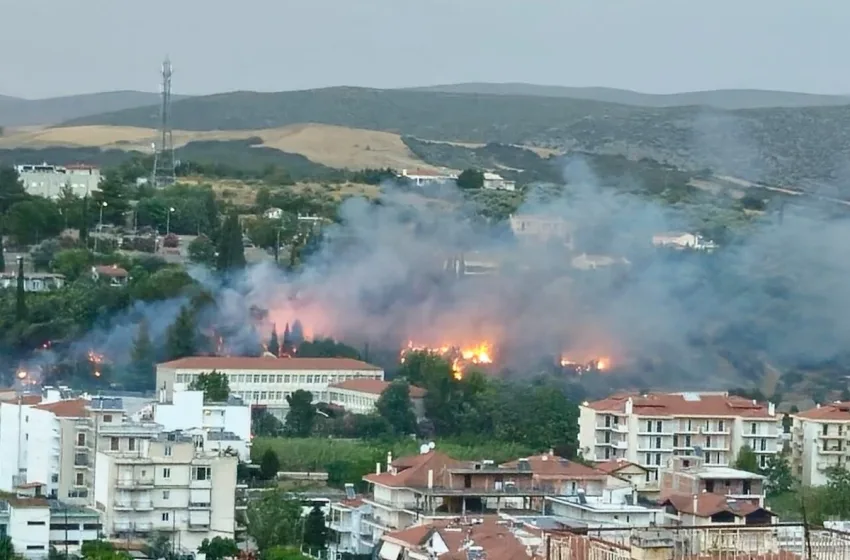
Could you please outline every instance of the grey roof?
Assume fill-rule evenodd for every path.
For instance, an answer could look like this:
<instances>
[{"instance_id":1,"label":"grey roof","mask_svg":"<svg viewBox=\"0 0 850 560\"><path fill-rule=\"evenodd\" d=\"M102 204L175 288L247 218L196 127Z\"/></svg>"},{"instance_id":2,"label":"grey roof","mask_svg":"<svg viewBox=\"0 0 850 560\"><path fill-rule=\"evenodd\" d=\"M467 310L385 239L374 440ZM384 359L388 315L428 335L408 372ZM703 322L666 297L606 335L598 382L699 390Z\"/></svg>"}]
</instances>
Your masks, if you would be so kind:
<instances>
[{"instance_id":1,"label":"grey roof","mask_svg":"<svg viewBox=\"0 0 850 560\"><path fill-rule=\"evenodd\" d=\"M104 397L99 396L91 398L89 406L93 409L98 410L123 410L123 399L116 397Z\"/></svg>"},{"instance_id":2,"label":"grey roof","mask_svg":"<svg viewBox=\"0 0 850 560\"><path fill-rule=\"evenodd\" d=\"M157 441L171 442L182 443L189 443L193 442L193 438L189 435L185 434L184 432L179 430L174 431L166 432L159 433L157 437Z\"/></svg>"},{"instance_id":3,"label":"grey roof","mask_svg":"<svg viewBox=\"0 0 850 560\"><path fill-rule=\"evenodd\" d=\"M221 431L217 430L215 431L211 431L207 433L207 439L213 441L239 441L242 439L234 433L227 431Z\"/></svg>"},{"instance_id":4,"label":"grey roof","mask_svg":"<svg viewBox=\"0 0 850 560\"><path fill-rule=\"evenodd\" d=\"M67 504L60 501L52 499L48 501L51 512L60 518L65 515L77 517L85 516L99 518L99 513L92 509L84 507Z\"/></svg>"}]
</instances>

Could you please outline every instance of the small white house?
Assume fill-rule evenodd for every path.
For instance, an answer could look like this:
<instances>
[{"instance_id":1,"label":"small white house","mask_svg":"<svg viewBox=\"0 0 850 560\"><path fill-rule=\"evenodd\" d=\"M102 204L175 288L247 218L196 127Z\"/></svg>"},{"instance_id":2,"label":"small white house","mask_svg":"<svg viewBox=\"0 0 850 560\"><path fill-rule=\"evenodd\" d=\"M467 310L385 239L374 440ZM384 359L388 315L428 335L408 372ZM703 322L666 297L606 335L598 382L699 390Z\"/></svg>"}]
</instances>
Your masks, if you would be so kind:
<instances>
[{"instance_id":1,"label":"small white house","mask_svg":"<svg viewBox=\"0 0 850 560\"><path fill-rule=\"evenodd\" d=\"M669 232L654 235L652 239L653 245L657 247L667 247L679 250L689 249L703 251L711 251L716 248L716 244L712 241L706 239L698 234L683 232Z\"/></svg>"},{"instance_id":2,"label":"small white house","mask_svg":"<svg viewBox=\"0 0 850 560\"><path fill-rule=\"evenodd\" d=\"M515 191L516 189L516 182L505 179L498 174L490 172L485 172L483 179L483 188L489 190L498 190Z\"/></svg>"},{"instance_id":3,"label":"small white house","mask_svg":"<svg viewBox=\"0 0 850 560\"><path fill-rule=\"evenodd\" d=\"M400 177L406 179L417 186L450 182L457 180L458 174L447 172L440 172L432 170L411 170L403 169Z\"/></svg>"}]
</instances>

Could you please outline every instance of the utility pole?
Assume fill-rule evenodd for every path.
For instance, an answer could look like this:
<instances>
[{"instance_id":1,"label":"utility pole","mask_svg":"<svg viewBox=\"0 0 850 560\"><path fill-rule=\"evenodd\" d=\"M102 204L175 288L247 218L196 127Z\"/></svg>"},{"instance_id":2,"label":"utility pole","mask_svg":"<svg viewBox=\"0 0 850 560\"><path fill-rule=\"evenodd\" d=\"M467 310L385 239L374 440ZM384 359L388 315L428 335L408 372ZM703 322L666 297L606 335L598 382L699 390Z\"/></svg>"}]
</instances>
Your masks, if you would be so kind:
<instances>
[{"instance_id":1,"label":"utility pole","mask_svg":"<svg viewBox=\"0 0 850 560\"><path fill-rule=\"evenodd\" d=\"M175 171L176 165L174 153L173 138L171 124L171 90L172 68L169 58L167 56L162 65L161 76L162 80L161 92L160 120L157 141L154 146L154 164L152 172L151 183L153 187L163 187L175 183Z\"/></svg>"}]
</instances>

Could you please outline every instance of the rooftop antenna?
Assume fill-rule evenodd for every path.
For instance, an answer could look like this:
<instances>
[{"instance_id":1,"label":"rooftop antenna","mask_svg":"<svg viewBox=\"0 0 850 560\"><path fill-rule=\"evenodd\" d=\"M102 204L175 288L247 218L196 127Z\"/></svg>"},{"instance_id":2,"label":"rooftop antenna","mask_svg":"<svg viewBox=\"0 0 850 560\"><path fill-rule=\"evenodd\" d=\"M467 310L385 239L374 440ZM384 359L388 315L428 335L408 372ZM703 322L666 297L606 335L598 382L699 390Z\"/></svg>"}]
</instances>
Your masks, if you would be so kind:
<instances>
[{"instance_id":1,"label":"rooftop antenna","mask_svg":"<svg viewBox=\"0 0 850 560\"><path fill-rule=\"evenodd\" d=\"M172 65L167 55L162 65L161 76L162 76L161 93L160 120L157 140L154 147L154 161L152 177L152 183L154 187L163 187L175 183L175 162L172 129L170 121L171 117L171 89Z\"/></svg>"}]
</instances>

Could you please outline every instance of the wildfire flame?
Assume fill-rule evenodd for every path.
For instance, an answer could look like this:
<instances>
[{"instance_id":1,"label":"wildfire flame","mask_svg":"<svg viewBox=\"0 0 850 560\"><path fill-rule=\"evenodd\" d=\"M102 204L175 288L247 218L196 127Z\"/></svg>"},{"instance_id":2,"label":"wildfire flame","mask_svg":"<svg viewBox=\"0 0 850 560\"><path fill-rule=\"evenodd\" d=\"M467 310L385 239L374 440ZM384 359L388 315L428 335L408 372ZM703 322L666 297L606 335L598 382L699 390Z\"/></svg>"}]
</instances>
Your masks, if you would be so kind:
<instances>
[{"instance_id":1,"label":"wildfire flame","mask_svg":"<svg viewBox=\"0 0 850 560\"><path fill-rule=\"evenodd\" d=\"M98 353L93 350L89 350L87 354L87 358L90 363L94 365L101 364L105 362L105 355Z\"/></svg>"},{"instance_id":2,"label":"wildfire flame","mask_svg":"<svg viewBox=\"0 0 850 560\"><path fill-rule=\"evenodd\" d=\"M436 347L432 347L421 345L417 345L410 341L402 351L400 357L401 363L404 363L407 355L412 352L425 352L435 354L451 361L454 378L458 380L462 379L465 368L469 365L493 364L491 344L484 342L470 346L448 345L444 345Z\"/></svg>"},{"instance_id":3,"label":"wildfire flame","mask_svg":"<svg viewBox=\"0 0 850 560\"><path fill-rule=\"evenodd\" d=\"M608 357L598 357L586 362L577 362L563 355L560 360L561 367L574 369L579 374L591 371L603 372L609 370L611 366L611 359Z\"/></svg>"}]
</instances>

